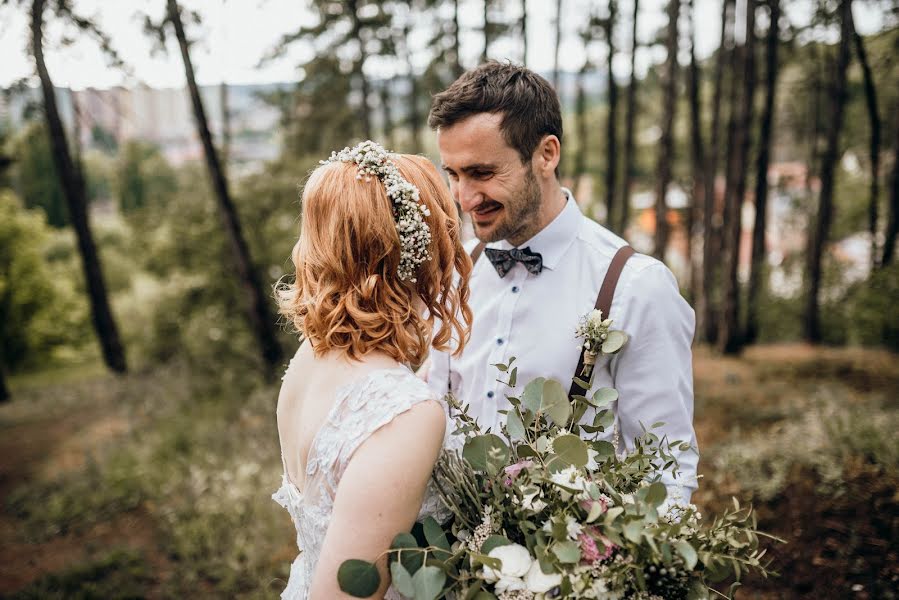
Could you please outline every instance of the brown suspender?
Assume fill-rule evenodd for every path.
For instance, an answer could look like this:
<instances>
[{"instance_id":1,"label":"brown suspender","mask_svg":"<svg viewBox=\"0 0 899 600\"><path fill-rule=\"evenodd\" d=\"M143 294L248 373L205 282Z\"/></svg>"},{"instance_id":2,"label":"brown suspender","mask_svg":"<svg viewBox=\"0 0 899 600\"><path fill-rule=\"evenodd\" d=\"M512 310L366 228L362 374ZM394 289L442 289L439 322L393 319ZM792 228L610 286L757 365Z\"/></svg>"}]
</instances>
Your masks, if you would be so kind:
<instances>
[{"instance_id":1,"label":"brown suspender","mask_svg":"<svg viewBox=\"0 0 899 600\"><path fill-rule=\"evenodd\" d=\"M598 294L595 307L602 311L603 318L609 317L612 302L619 278L626 262L636 252L631 246L623 246L617 252L611 262ZM587 389L577 383L581 376L584 367L585 351L583 347L580 356L569 393L569 397L586 394Z\"/></svg>"},{"instance_id":2,"label":"brown suspender","mask_svg":"<svg viewBox=\"0 0 899 600\"><path fill-rule=\"evenodd\" d=\"M623 246L617 251L612 260L600 288L594 307L601 310L604 318L608 318L618 281L627 260L637 252L630 246ZM578 384L577 380L581 379L581 374L584 368L585 352L582 350L569 393L570 397L586 394L587 390ZM471 252L470 255L473 265L478 261L486 245L484 242L479 242Z\"/></svg>"}]
</instances>

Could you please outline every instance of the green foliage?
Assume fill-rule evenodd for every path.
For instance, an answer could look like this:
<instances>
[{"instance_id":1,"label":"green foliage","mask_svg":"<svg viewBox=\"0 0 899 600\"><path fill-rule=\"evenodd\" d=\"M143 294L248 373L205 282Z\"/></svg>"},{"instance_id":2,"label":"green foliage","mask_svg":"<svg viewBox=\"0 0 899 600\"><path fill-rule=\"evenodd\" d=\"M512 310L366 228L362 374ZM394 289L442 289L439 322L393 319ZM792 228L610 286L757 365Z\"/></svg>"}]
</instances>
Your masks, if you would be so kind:
<instances>
[{"instance_id":1,"label":"green foliage","mask_svg":"<svg viewBox=\"0 0 899 600\"><path fill-rule=\"evenodd\" d=\"M848 342L871 346L881 345L895 351L899 351L899 313L896 309L896 300L899 296L899 263L894 263L886 267L875 271L868 280L855 285L846 295L847 315Z\"/></svg>"},{"instance_id":2,"label":"green foliage","mask_svg":"<svg viewBox=\"0 0 899 600\"><path fill-rule=\"evenodd\" d=\"M68 210L56 170L50 145L49 135L43 123L33 122L13 141L13 153L16 159L13 170L14 187L22 198L26 207L31 208L40 207L45 213L49 224L55 227L63 227L69 223Z\"/></svg>"},{"instance_id":3,"label":"green foliage","mask_svg":"<svg viewBox=\"0 0 899 600\"><path fill-rule=\"evenodd\" d=\"M25 210L11 192L0 190L0 339L2 343L2 361L5 367L14 370L37 365L49 358L53 350L69 344L76 345L87 329L86 305L67 269L75 266L68 260L60 260L55 250L65 235L49 228L41 210Z\"/></svg>"},{"instance_id":4,"label":"green foliage","mask_svg":"<svg viewBox=\"0 0 899 600\"><path fill-rule=\"evenodd\" d=\"M47 575L20 591L9 597L15 600L128 600L144 597L146 587L152 580L152 569L143 556L132 550L120 549L111 551L106 555L97 560L72 567L61 573Z\"/></svg>"},{"instance_id":5,"label":"green foliage","mask_svg":"<svg viewBox=\"0 0 899 600\"><path fill-rule=\"evenodd\" d=\"M115 194L122 212L128 213L151 204L161 205L166 203L167 198L175 194L177 190L177 182L175 173L155 146L137 141L129 141L119 151L115 168Z\"/></svg>"}]
</instances>

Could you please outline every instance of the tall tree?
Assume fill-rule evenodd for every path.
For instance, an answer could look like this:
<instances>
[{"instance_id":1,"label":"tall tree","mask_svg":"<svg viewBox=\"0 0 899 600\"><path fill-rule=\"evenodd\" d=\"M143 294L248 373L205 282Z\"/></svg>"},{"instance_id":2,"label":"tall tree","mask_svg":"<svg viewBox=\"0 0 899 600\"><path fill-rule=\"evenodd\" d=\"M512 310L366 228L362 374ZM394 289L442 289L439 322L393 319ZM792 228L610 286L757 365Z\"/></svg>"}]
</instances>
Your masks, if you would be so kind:
<instances>
[{"instance_id":1,"label":"tall tree","mask_svg":"<svg viewBox=\"0 0 899 600\"><path fill-rule=\"evenodd\" d=\"M705 174L705 183L706 195L703 213L703 257L702 278L704 303L701 307L699 319L700 323L699 331L707 343L714 343L717 339L718 314L720 302L718 297L720 276L719 259L721 245L723 218L722 212L718 206L716 184L720 152L722 100L726 92L724 75L726 63L731 65L730 86L736 85L733 74L735 11L735 0L722 0L720 41L715 60L712 107L712 118L709 138L710 143Z\"/></svg>"},{"instance_id":2,"label":"tall tree","mask_svg":"<svg viewBox=\"0 0 899 600\"><path fill-rule=\"evenodd\" d=\"M528 61L528 11L527 0L521 0L521 9L520 32L522 40L522 65L527 67Z\"/></svg>"},{"instance_id":3,"label":"tall tree","mask_svg":"<svg viewBox=\"0 0 899 600\"><path fill-rule=\"evenodd\" d=\"M222 123L221 128L221 159L223 168L227 173L227 166L231 157L231 114L229 106L229 90L226 82L222 81L219 86L219 97Z\"/></svg>"},{"instance_id":4,"label":"tall tree","mask_svg":"<svg viewBox=\"0 0 899 600\"><path fill-rule=\"evenodd\" d=\"M851 0L841 0L838 9L838 20L840 27L840 36L835 67L830 91L831 103L826 140L826 146L821 161L821 190L819 196L818 210L814 228L809 231L807 255L807 290L804 326L804 338L811 343L821 342L820 310L819 301L823 251L828 239L833 215L833 198L836 168L840 157L840 134L842 130L845 106L847 98L847 72L849 65L852 34Z\"/></svg>"},{"instance_id":5,"label":"tall tree","mask_svg":"<svg viewBox=\"0 0 899 600\"><path fill-rule=\"evenodd\" d=\"M755 24L756 0L745 0L745 39L741 54L741 82L743 86L740 96L739 115L735 132L732 163L727 179L734 179L733 185L727 184L732 194L725 198L725 230L723 260L724 272L722 279L722 307L718 332L718 350L725 353L736 353L741 346L739 319L739 287L738 276L742 230L742 206L745 199L747 172L745 165L749 163L753 117L755 82Z\"/></svg>"},{"instance_id":6,"label":"tall tree","mask_svg":"<svg viewBox=\"0 0 899 600\"><path fill-rule=\"evenodd\" d=\"M394 136L391 87L393 79L384 79L379 86L379 93L381 112L383 138L383 142L389 149L395 149L396 147Z\"/></svg>"},{"instance_id":7,"label":"tall tree","mask_svg":"<svg viewBox=\"0 0 899 600\"><path fill-rule=\"evenodd\" d=\"M124 373L127 369L126 357L109 301L100 261L89 223L84 175L72 158L56 102L54 86L46 66L43 51L43 27L46 4L44 0L34 0L31 6L31 22L32 52L41 86L44 114L51 142L56 173L59 178L68 208L70 221L75 231L91 306L92 321L99 339L105 363L113 372ZM69 2L60 0L54 6L56 13L83 29L90 29L101 38L103 45L108 48L108 40L87 20L75 15Z\"/></svg>"},{"instance_id":8,"label":"tall tree","mask_svg":"<svg viewBox=\"0 0 899 600\"><path fill-rule=\"evenodd\" d=\"M618 165L617 160L617 132L616 127L618 115L618 90L613 71L613 61L615 53L614 30L617 19L617 0L609 0L607 17L603 20L602 24L607 44L608 98L608 118L606 132L606 152L605 156L606 168L605 182L606 192L607 222L612 223L612 215L618 212L615 203Z\"/></svg>"},{"instance_id":9,"label":"tall tree","mask_svg":"<svg viewBox=\"0 0 899 600\"><path fill-rule=\"evenodd\" d=\"M755 192L755 209L747 306L747 321L743 341L749 345L758 339L760 304L767 287L766 282L766 257L765 234L767 226L768 173L778 73L779 28L781 11L780 0L768 0L769 10L769 27L766 40L766 67L765 100L761 121L756 169Z\"/></svg>"},{"instance_id":10,"label":"tall tree","mask_svg":"<svg viewBox=\"0 0 899 600\"><path fill-rule=\"evenodd\" d=\"M879 114L876 87L862 36L855 30L854 18L851 22L852 33L856 55L862 68L867 111L869 120L870 134L870 170L871 176L869 198L869 231L871 239L871 268L876 268L878 259L877 236L878 223L879 173L880 169L881 121Z\"/></svg>"},{"instance_id":11,"label":"tall tree","mask_svg":"<svg viewBox=\"0 0 899 600\"><path fill-rule=\"evenodd\" d=\"M561 25L563 10L563 0L556 0L555 27L553 73L553 80L552 78L553 88L558 92L559 90L560 51L561 41Z\"/></svg>"},{"instance_id":12,"label":"tall tree","mask_svg":"<svg viewBox=\"0 0 899 600\"><path fill-rule=\"evenodd\" d=\"M591 68L591 64L589 58L585 57L584 62L578 74L576 88L575 114L578 145L578 151L575 159L574 172L575 180L580 182L580 178L587 172L587 155L589 147L589 130L587 116L587 107L586 78Z\"/></svg>"},{"instance_id":13,"label":"tall tree","mask_svg":"<svg viewBox=\"0 0 899 600\"><path fill-rule=\"evenodd\" d=\"M639 0L634 0L631 27L630 74L630 78L626 98L626 104L623 167L624 179L621 186L621 196L620 209L617 221L610 221L611 229L619 233L623 233L626 223L630 206L630 198L634 176L635 123L637 108L636 90L637 86L636 65L636 55L639 45L637 35L637 29L639 9Z\"/></svg>"},{"instance_id":14,"label":"tall tree","mask_svg":"<svg viewBox=\"0 0 899 600\"><path fill-rule=\"evenodd\" d=\"M706 202L706 181L705 176L706 160L701 121L702 110L699 90L701 77L695 51L695 43L696 29L694 0L688 0L688 10L690 18L690 30L688 92L690 112L692 191L687 222L687 254L690 265L690 293L700 315L704 312L705 300L702 293L701 269L699 261L694 260L693 250L697 236L702 230L703 215Z\"/></svg>"},{"instance_id":15,"label":"tall tree","mask_svg":"<svg viewBox=\"0 0 899 600\"><path fill-rule=\"evenodd\" d=\"M663 74L663 84L664 90L662 130L657 159L655 197L655 233L654 256L663 261L668 240L667 206L666 195L672 175L673 149L673 132L676 104L678 62L677 58L678 48L678 21L680 9L680 0L668 0L668 23L666 33L666 58Z\"/></svg>"},{"instance_id":16,"label":"tall tree","mask_svg":"<svg viewBox=\"0 0 899 600\"><path fill-rule=\"evenodd\" d=\"M890 182L889 199L889 211L882 257L880 263L882 268L891 264L893 260L896 247L897 235L899 235L899 127L894 127L894 134L895 136L893 150L894 160Z\"/></svg>"},{"instance_id":17,"label":"tall tree","mask_svg":"<svg viewBox=\"0 0 899 600\"><path fill-rule=\"evenodd\" d=\"M252 263L251 257L217 152L212 140L204 107L196 81L187 38L184 28L180 8L176 0L167 0L167 11L163 25L170 24L177 39L183 64L198 134L202 143L208 172L233 254L234 266L246 299L248 321L259 347L263 361L271 374L282 359L282 351L275 334L275 320L268 306L268 299Z\"/></svg>"}]
</instances>

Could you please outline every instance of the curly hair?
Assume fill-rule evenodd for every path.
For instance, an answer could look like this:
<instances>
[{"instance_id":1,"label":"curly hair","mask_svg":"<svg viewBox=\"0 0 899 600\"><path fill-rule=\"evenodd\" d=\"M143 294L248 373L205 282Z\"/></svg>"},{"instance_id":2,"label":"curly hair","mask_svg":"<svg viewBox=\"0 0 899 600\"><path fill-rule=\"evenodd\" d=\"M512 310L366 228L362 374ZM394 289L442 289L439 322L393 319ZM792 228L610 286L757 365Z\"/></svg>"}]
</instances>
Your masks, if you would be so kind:
<instances>
[{"instance_id":1,"label":"curly hair","mask_svg":"<svg viewBox=\"0 0 899 600\"><path fill-rule=\"evenodd\" d=\"M470 334L472 315L468 302L471 260L463 248L457 210L435 166L423 156L391 154L392 159L405 179L420 189L420 199L431 211L425 219L431 230L430 260L420 265L416 282L400 280L397 274L401 251L392 204L380 179L358 179L355 164L337 162L321 165L311 173L302 195L302 230L292 256L295 267L295 281L291 284L280 283L275 289L280 311L310 343L318 357L334 349L357 361L371 351L382 351L401 363L422 364L431 347L460 354Z\"/></svg>"}]
</instances>

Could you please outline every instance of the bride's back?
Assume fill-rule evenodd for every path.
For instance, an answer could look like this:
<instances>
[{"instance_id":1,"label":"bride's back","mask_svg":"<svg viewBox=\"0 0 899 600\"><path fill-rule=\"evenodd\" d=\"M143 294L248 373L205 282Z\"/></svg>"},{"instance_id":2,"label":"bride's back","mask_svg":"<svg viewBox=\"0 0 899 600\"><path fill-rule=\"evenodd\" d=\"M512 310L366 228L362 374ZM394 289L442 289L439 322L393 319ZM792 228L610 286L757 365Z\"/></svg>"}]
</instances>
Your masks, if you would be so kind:
<instances>
[{"instance_id":1,"label":"bride's back","mask_svg":"<svg viewBox=\"0 0 899 600\"><path fill-rule=\"evenodd\" d=\"M375 370L397 368L401 366L395 359L378 352L372 352L359 361L352 361L333 351L319 357L315 356L310 344L306 342L300 346L284 376L277 407L277 422L282 454L288 478L301 491L305 486L305 474L311 445L334 407L340 388L359 380Z\"/></svg>"}]
</instances>

